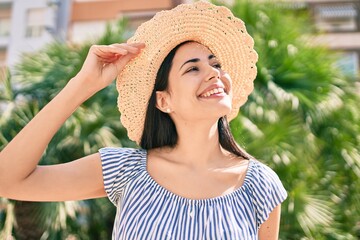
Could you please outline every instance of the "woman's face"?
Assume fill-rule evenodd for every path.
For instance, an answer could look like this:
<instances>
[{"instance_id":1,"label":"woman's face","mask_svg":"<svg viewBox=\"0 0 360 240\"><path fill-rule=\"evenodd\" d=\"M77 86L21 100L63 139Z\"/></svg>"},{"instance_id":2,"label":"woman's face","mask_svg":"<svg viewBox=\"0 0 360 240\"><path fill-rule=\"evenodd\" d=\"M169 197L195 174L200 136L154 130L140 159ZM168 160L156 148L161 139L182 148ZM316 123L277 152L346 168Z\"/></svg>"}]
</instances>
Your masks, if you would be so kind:
<instances>
[{"instance_id":1,"label":"woman's face","mask_svg":"<svg viewBox=\"0 0 360 240\"><path fill-rule=\"evenodd\" d=\"M207 47L195 42L190 42L180 46L174 57L169 75L168 101L171 112L170 116L176 121L178 119L188 121L212 119L216 120L223 116L228 114L231 110L232 103L231 82L230 76L221 69L221 64Z\"/></svg>"}]
</instances>

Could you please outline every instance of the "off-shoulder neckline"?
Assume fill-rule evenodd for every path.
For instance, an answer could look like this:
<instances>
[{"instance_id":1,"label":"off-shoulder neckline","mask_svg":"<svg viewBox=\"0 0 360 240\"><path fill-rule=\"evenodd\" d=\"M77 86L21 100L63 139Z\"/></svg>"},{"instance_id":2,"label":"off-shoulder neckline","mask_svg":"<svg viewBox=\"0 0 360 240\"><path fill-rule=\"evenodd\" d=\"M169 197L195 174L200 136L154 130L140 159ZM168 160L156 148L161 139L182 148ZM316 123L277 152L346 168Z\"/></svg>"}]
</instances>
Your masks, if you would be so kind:
<instances>
[{"instance_id":1,"label":"off-shoulder neckline","mask_svg":"<svg viewBox=\"0 0 360 240\"><path fill-rule=\"evenodd\" d=\"M167 195L168 195L179 200L194 203L199 203L216 202L231 198L235 195L236 195L244 191L248 187L253 170L254 172L254 167L257 160L250 158L249 161L247 168L245 177L242 185L231 192L226 194L214 197L209 198L197 199L193 199L182 196L171 191L166 188L157 182L150 174L147 169L148 155L146 150L142 149L141 148L142 151L141 162L144 173L151 183L153 187L155 187L159 190Z\"/></svg>"}]
</instances>

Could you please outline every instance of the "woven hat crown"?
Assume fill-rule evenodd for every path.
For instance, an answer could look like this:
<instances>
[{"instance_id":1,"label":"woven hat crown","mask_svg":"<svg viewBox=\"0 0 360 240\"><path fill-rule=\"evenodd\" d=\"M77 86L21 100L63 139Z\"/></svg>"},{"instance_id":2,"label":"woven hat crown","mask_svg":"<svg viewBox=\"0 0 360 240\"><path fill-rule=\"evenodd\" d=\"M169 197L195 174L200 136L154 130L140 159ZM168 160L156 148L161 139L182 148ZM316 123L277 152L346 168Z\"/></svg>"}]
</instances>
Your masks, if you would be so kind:
<instances>
[{"instance_id":1,"label":"woven hat crown","mask_svg":"<svg viewBox=\"0 0 360 240\"><path fill-rule=\"evenodd\" d=\"M233 82L232 87L233 91L232 110L228 117L229 121L238 115L239 107L244 104L253 89L253 81L256 76L256 62L258 57L253 48L254 44L253 40L247 32L243 21L235 17L228 8L214 5L203 0L192 4L182 4L173 9L159 12L150 20L142 24L128 41L128 43L143 42L146 46L140 55L128 63L117 78L117 89L119 93L118 106L121 113L121 122L127 130L129 138L139 143L143 132L145 117L149 99L153 90L158 70L168 53L179 44L186 41L195 41L208 47L221 63L224 71L228 72Z\"/></svg>"}]
</instances>

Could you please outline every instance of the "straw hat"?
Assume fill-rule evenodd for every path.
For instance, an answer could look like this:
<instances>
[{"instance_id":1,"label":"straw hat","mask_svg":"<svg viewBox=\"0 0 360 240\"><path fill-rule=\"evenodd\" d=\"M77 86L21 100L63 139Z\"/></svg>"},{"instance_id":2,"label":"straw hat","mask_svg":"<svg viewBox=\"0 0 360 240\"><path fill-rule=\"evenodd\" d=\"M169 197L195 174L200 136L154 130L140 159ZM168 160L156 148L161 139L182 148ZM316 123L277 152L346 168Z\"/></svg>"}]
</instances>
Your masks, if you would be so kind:
<instances>
[{"instance_id":1,"label":"straw hat","mask_svg":"<svg viewBox=\"0 0 360 240\"><path fill-rule=\"evenodd\" d=\"M192 4L182 4L171 10L158 12L152 19L142 24L127 43L144 42L146 45L141 54L127 64L117 79L117 89L119 93L118 106L121 113L121 122L128 132L129 138L139 143L141 139L148 102L154 87L157 72L162 62L170 51L180 43L191 40L198 42L208 47L220 61L224 70L229 73L233 83L233 89L232 112L227 116L229 120L235 118L238 113L240 106L244 104L253 89L253 82L257 72L255 64L258 58L257 53L253 50L254 41L247 32L243 21L235 17L227 7L217 6L205 1L200 1Z\"/></svg>"}]
</instances>

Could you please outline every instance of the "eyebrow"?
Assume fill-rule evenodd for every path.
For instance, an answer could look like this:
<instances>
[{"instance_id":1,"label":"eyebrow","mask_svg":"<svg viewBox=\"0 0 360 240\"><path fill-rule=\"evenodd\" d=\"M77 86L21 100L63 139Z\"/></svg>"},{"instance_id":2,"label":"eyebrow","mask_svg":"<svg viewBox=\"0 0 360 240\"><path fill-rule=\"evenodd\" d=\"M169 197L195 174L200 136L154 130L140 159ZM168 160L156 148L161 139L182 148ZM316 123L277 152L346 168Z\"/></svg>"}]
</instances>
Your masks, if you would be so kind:
<instances>
[{"instance_id":1,"label":"eyebrow","mask_svg":"<svg viewBox=\"0 0 360 240\"><path fill-rule=\"evenodd\" d=\"M184 63L182 65L179 69L180 71L182 67L188 63L192 62L193 63L198 62L201 60L198 58L193 58L195 59L190 59L188 60ZM212 54L208 56L208 60L210 60L214 58L217 58Z\"/></svg>"}]
</instances>

